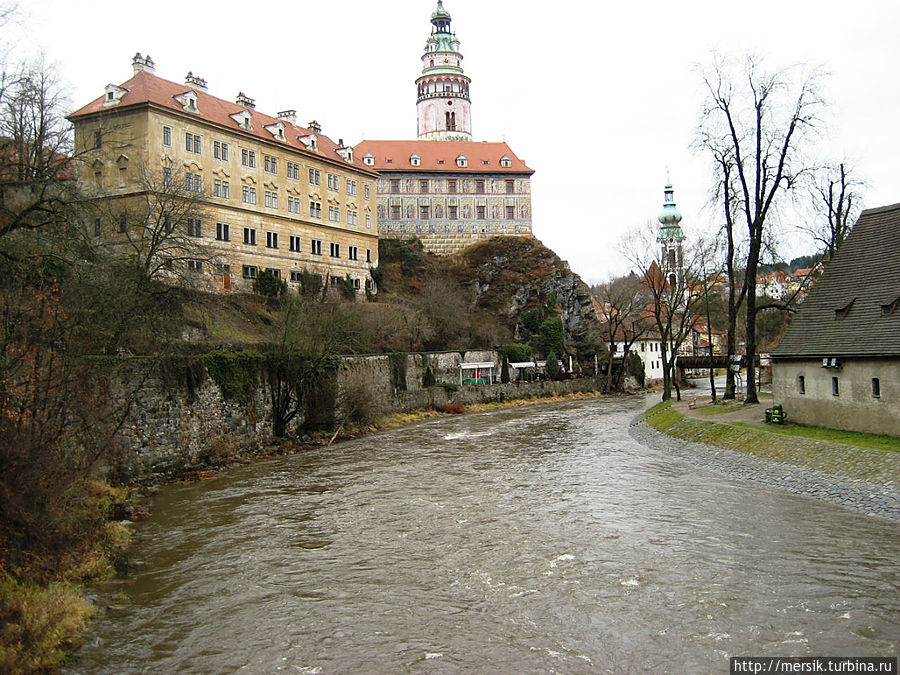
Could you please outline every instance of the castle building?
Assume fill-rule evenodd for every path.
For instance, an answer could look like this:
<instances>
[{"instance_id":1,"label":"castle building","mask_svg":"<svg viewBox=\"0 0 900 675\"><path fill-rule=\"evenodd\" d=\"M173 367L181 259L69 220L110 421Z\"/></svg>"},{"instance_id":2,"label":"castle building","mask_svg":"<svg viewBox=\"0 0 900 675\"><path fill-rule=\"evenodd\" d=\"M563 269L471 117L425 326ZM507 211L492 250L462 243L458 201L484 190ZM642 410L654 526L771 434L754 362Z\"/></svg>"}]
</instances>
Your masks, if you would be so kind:
<instances>
[{"instance_id":1,"label":"castle building","mask_svg":"<svg viewBox=\"0 0 900 675\"><path fill-rule=\"evenodd\" d=\"M423 69L416 81L418 139L413 141L366 140L356 145L356 153L367 167L378 171L377 189L379 234L384 237L421 239L425 249L440 254L452 254L484 238L500 235L532 236L531 169L503 142L474 142L472 138L470 79L464 74L458 40L451 29L451 17L440 0L431 18L432 29L422 56Z\"/></svg>"},{"instance_id":2,"label":"castle building","mask_svg":"<svg viewBox=\"0 0 900 675\"><path fill-rule=\"evenodd\" d=\"M182 222L172 223L211 256L204 259L175 258L209 288L247 287L262 269L297 284L305 271L333 284L349 277L356 288L371 287L370 268L378 264L378 231L375 189L377 174L340 141L334 143L315 122L298 127L293 109L274 117L257 111L253 100L241 92L234 103L209 95L206 80L189 73L183 85L157 76L152 58L135 55L133 77L120 85L107 84L103 95L68 116L74 127L79 179L94 191L111 216L96 219L92 235L115 243L133 235L127 217L129 211L141 213L142 204L160 197L159 189L177 181L178 192L189 193L200 207Z\"/></svg>"},{"instance_id":3,"label":"castle building","mask_svg":"<svg viewBox=\"0 0 900 675\"><path fill-rule=\"evenodd\" d=\"M671 181L667 180L664 190L664 205L659 217L660 227L657 241L661 247L661 255L660 259L662 270L668 279L671 286L676 287L684 280L684 258L683 245L685 237L680 226L682 216L677 209L674 199L674 191Z\"/></svg>"}]
</instances>

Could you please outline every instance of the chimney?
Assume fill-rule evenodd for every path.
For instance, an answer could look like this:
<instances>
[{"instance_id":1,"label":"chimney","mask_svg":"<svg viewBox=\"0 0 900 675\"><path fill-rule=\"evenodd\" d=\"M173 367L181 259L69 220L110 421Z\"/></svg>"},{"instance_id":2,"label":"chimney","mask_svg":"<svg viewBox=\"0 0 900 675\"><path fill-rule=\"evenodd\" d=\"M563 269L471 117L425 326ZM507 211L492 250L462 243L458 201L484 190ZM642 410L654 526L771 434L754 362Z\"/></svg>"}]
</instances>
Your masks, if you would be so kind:
<instances>
[{"instance_id":1,"label":"chimney","mask_svg":"<svg viewBox=\"0 0 900 675\"><path fill-rule=\"evenodd\" d=\"M255 100L249 97L245 94L240 91L236 99L236 103L250 109L255 109Z\"/></svg>"},{"instance_id":2,"label":"chimney","mask_svg":"<svg viewBox=\"0 0 900 675\"><path fill-rule=\"evenodd\" d=\"M193 75L192 71L189 71L185 79L185 85L198 89L202 91L207 92L208 90L207 81L201 77Z\"/></svg>"},{"instance_id":3,"label":"chimney","mask_svg":"<svg viewBox=\"0 0 900 675\"><path fill-rule=\"evenodd\" d=\"M290 124L293 126L296 126L296 110L291 109L283 111L277 113L277 119Z\"/></svg>"},{"instance_id":4,"label":"chimney","mask_svg":"<svg viewBox=\"0 0 900 675\"><path fill-rule=\"evenodd\" d=\"M134 74L144 71L151 73L151 74L155 72L155 65L149 53L145 59L138 51L133 58L133 66Z\"/></svg>"},{"instance_id":5,"label":"chimney","mask_svg":"<svg viewBox=\"0 0 900 675\"><path fill-rule=\"evenodd\" d=\"M316 121L314 120L308 123L307 128L314 133L322 133L322 126Z\"/></svg>"}]
</instances>

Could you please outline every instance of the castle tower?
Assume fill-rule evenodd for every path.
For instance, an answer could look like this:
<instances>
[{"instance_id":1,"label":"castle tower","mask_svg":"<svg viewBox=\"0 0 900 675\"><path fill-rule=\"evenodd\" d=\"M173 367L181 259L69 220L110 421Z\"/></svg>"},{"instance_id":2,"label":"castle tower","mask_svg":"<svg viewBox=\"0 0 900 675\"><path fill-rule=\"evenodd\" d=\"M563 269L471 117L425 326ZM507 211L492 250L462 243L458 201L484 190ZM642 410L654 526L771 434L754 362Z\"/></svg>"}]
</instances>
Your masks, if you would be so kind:
<instances>
[{"instance_id":1,"label":"castle tower","mask_svg":"<svg viewBox=\"0 0 900 675\"><path fill-rule=\"evenodd\" d=\"M469 96L470 79L464 74L461 64L463 58L459 51L459 42L450 27L451 17L448 11L443 8L442 0L438 0L438 5L431 17L432 31L427 41L422 59L423 63L422 75L416 80L418 93L417 102L417 121L418 139L423 140L456 141L471 141L471 104Z\"/></svg>"},{"instance_id":2,"label":"castle tower","mask_svg":"<svg viewBox=\"0 0 900 675\"><path fill-rule=\"evenodd\" d=\"M684 265L683 244L685 237L680 226L682 216L676 207L673 188L671 181L667 179L664 191L664 206L659 216L660 228L657 241L661 244L661 266L670 283L674 287L684 280Z\"/></svg>"}]
</instances>

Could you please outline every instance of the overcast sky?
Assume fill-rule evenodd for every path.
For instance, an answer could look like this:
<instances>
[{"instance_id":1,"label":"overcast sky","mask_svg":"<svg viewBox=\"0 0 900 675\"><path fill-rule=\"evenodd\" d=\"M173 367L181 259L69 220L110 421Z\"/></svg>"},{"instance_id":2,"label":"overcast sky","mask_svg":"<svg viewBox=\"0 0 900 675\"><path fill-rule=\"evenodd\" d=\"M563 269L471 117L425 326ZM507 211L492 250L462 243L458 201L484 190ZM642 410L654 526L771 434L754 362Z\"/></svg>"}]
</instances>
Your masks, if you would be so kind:
<instances>
[{"instance_id":1,"label":"overcast sky","mask_svg":"<svg viewBox=\"0 0 900 675\"><path fill-rule=\"evenodd\" d=\"M617 249L622 233L658 217L668 167L687 235L714 228L717 214L706 206L711 177L707 160L690 150L702 95L695 64L708 61L713 48L725 53L756 51L776 67L801 62L825 66L830 128L819 144L829 156L851 158L867 181L866 206L900 203L900 4L862 0L852 3L789 0L656 2L559 2L476 0L446 0L471 82L474 139L506 142L533 170L533 232L591 283L628 269ZM188 70L207 79L211 94L233 100L239 90L256 99L257 109L271 114L294 107L302 124L316 118L328 136L354 144L363 139L412 139L416 135L415 84L436 0L331 0L327 2L256 3L157 0L145 3L96 0L89 5L59 0L19 1L26 14L22 52L42 49L69 87L72 110L101 95L106 84L123 82L131 76L131 58L136 51L153 56L159 76L181 82ZM811 251L812 246L786 234L785 259Z\"/></svg>"}]
</instances>

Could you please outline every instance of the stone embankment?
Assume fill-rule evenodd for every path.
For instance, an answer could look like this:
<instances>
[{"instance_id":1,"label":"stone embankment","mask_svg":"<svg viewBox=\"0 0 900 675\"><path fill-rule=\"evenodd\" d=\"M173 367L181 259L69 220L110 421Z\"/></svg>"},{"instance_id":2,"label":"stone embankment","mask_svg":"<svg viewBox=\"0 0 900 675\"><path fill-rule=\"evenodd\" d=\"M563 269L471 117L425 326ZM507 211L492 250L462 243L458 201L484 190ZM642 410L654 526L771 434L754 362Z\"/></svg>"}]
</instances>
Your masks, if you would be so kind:
<instances>
[{"instance_id":1,"label":"stone embankment","mask_svg":"<svg viewBox=\"0 0 900 675\"><path fill-rule=\"evenodd\" d=\"M753 428L685 416L661 432L651 426L641 414L632 425L630 435L643 444L736 479L752 481L819 499L871 515L900 521L900 452L863 447L767 432L764 428Z\"/></svg>"}]
</instances>

